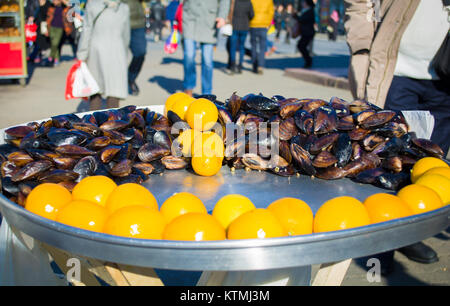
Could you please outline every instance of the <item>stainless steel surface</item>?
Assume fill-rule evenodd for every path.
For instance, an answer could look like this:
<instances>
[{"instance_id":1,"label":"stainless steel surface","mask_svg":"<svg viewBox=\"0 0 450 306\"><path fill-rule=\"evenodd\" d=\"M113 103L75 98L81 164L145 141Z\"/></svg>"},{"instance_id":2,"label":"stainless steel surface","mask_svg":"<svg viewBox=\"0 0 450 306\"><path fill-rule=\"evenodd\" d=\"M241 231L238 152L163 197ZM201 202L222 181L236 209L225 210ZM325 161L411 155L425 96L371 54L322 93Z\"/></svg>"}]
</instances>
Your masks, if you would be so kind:
<instances>
[{"instance_id":1,"label":"stainless steel surface","mask_svg":"<svg viewBox=\"0 0 450 306\"><path fill-rule=\"evenodd\" d=\"M112 262L141 266L180 270L261 270L309 265L365 256L393 249L425 239L438 233L449 226L450 206L423 214L358 228L334 232L291 237L265 239L212 241L198 242L132 239L91 232L67 226L38 216L27 211L0 195L0 209L9 224L37 239L73 253ZM149 180L144 184L157 198L159 205L174 192L187 191L192 192L201 198L210 212L217 200L225 194L238 193L249 197L257 207L267 207L272 201L282 197L297 197L307 202L315 213L322 203L331 198L343 195L353 196L361 200L372 194L386 191L370 185L357 184L347 179L328 181L310 178L306 176L286 178L265 172L239 170L234 173L224 166L220 173L212 177L201 177L184 170L174 171L167 171L162 175L151 175ZM3 130L0 134L2 140Z\"/></svg>"}]
</instances>

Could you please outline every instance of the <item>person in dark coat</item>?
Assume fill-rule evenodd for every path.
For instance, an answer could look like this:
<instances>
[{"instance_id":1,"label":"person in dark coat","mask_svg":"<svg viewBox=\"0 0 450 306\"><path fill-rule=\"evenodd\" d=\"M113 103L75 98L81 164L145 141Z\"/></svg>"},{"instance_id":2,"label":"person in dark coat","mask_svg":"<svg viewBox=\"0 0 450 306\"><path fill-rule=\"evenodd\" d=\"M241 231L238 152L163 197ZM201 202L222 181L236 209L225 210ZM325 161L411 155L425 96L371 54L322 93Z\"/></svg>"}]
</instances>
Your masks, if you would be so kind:
<instances>
[{"instance_id":1,"label":"person in dark coat","mask_svg":"<svg viewBox=\"0 0 450 306\"><path fill-rule=\"evenodd\" d=\"M46 21L48 8L50 7L50 2L47 0L40 0L39 5L35 12L34 17L34 21L37 26L37 34L35 46L32 53L30 55L30 59L37 64L41 62L42 58L42 52L48 50L50 47L50 41L48 33L47 25Z\"/></svg>"},{"instance_id":2,"label":"person in dark coat","mask_svg":"<svg viewBox=\"0 0 450 306\"><path fill-rule=\"evenodd\" d=\"M254 13L252 4L250 0L235 0L235 4L233 12L232 22L233 32L230 38L230 67L232 73L241 73L242 69L245 50L245 41L248 34L249 28L249 24L250 20L254 17ZM236 53L238 44L239 46L239 63L236 67Z\"/></svg>"},{"instance_id":3,"label":"person in dark coat","mask_svg":"<svg viewBox=\"0 0 450 306\"><path fill-rule=\"evenodd\" d=\"M312 58L308 49L309 44L311 43L314 37L315 33L314 25L315 23L315 14L314 9L315 5L313 0L303 0L302 4L302 8L297 18L298 22L300 23L301 37L298 42L297 47L301 54L305 62L304 68L310 68L312 65Z\"/></svg>"}]
</instances>

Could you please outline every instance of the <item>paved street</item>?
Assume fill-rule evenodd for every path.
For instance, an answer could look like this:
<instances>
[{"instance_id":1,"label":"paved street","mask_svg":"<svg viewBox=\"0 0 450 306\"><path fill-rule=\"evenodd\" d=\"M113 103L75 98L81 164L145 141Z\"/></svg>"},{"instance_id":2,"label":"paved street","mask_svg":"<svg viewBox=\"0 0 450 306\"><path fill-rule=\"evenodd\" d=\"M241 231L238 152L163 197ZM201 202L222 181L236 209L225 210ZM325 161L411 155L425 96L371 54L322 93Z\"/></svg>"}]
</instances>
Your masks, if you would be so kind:
<instances>
[{"instance_id":1,"label":"paved street","mask_svg":"<svg viewBox=\"0 0 450 306\"><path fill-rule=\"evenodd\" d=\"M251 93L262 93L268 96L280 94L286 97L301 97L329 99L334 95L351 101L351 94L346 90L322 86L284 76L284 68L299 68L303 66L303 61L295 50L295 41L290 44L276 43L278 50L267 59L267 67L262 75L255 75L250 71L251 65L247 57L244 65L245 69L241 75L230 76L224 70L228 58L221 40L214 55L215 63L213 90L220 100L225 100L235 91L240 95ZM87 111L87 105L77 100L64 101L64 95L66 74L73 63L69 46L63 48L63 60L60 66L53 68L36 67L32 72L28 85L24 87L6 82L0 82L0 128L70 112ZM342 285L450 285L450 275L449 271L450 255L449 241L450 232L448 231L426 240L427 244L433 247L439 254L439 262L428 265L418 264L408 260L397 252L395 256L395 271L387 278L383 277L381 283L368 283L365 268L367 260L362 259L353 261ZM181 48L174 55L164 55L163 42L153 42L149 39L148 52L143 69L136 82L142 91L138 97L130 97L120 102L120 106L132 104L140 106L164 104L167 97L174 92L182 90L183 73ZM328 42L326 38L319 35L314 42L315 68L320 71L326 71L339 76L346 76L346 68L348 64L348 48L341 38L336 42ZM200 80L198 72L198 85L194 92L200 94Z\"/></svg>"}]
</instances>

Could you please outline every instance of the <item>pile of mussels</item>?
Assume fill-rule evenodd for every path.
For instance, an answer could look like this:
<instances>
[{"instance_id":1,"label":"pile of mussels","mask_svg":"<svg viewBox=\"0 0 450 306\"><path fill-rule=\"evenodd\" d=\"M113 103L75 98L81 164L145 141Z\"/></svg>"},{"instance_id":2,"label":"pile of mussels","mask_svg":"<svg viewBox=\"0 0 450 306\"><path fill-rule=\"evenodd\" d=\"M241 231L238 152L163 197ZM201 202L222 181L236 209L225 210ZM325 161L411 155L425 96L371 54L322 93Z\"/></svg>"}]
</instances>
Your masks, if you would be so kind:
<instances>
[{"instance_id":1,"label":"pile of mussels","mask_svg":"<svg viewBox=\"0 0 450 306\"><path fill-rule=\"evenodd\" d=\"M409 183L409 169L419 159L426 156L444 157L440 147L428 140L415 138L413 133L408 133L408 125L400 112L388 111L361 100L350 102L334 97L330 100L285 98L281 96L268 97L252 94L240 97L234 93L226 102L218 101L214 95L200 96L214 102L219 111L219 122L224 126L230 124L252 126L259 132L257 138L248 137L253 131L246 129L246 137L233 139L223 136L226 147L224 163L233 169L248 169L267 170L283 176L304 174L323 179L335 179L349 177L358 182L375 184L385 188L395 190ZM140 183L148 179L150 174L160 174L166 169L181 169L190 167L189 158L173 154L177 135L172 133L172 125L177 122L189 128L175 113L169 111L167 117L145 108L127 106L122 108L94 112L81 117L74 114L59 115L42 122L32 122L26 125L13 127L5 130L5 144L0 145L1 175L1 189L4 195L22 205L30 191L38 184L46 182L58 183L71 190L75 184L85 177L93 175L106 175L120 184L131 182ZM260 123L277 123L279 132L276 136L270 132L271 124L261 125ZM272 144L278 146L276 162L269 156ZM251 141L259 144L257 152L247 152ZM264 133L258 131L262 125L270 131Z\"/></svg>"}]
</instances>

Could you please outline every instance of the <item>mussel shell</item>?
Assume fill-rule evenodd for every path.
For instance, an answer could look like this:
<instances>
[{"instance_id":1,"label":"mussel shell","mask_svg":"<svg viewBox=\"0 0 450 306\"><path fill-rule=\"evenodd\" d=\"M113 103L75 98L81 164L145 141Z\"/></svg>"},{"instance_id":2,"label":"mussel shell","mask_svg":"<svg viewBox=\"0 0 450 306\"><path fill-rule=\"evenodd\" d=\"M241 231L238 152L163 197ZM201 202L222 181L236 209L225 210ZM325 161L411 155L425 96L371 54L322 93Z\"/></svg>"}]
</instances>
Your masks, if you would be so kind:
<instances>
[{"instance_id":1,"label":"mussel shell","mask_svg":"<svg viewBox=\"0 0 450 306\"><path fill-rule=\"evenodd\" d=\"M143 182L143 180L141 176L137 174L129 174L129 175L121 177L114 177L114 180L117 185L120 185L129 183L142 184Z\"/></svg>"},{"instance_id":2,"label":"mussel shell","mask_svg":"<svg viewBox=\"0 0 450 306\"><path fill-rule=\"evenodd\" d=\"M69 145L81 145L86 142L87 138L87 137L80 133L73 132L67 131L50 131L47 135L47 136L50 141L54 146Z\"/></svg>"},{"instance_id":3,"label":"mussel shell","mask_svg":"<svg viewBox=\"0 0 450 306\"><path fill-rule=\"evenodd\" d=\"M22 138L24 137L31 132L35 131L34 130L32 127L28 126L15 126L17 127L12 127L5 130L4 132L6 137L11 138Z\"/></svg>"},{"instance_id":4,"label":"mussel shell","mask_svg":"<svg viewBox=\"0 0 450 306\"><path fill-rule=\"evenodd\" d=\"M136 168L143 172L143 173L147 175L151 174L154 170L154 166L152 164L148 163L141 162L137 162L133 164L133 168Z\"/></svg>"},{"instance_id":5,"label":"mussel shell","mask_svg":"<svg viewBox=\"0 0 450 306\"><path fill-rule=\"evenodd\" d=\"M366 129L373 129L381 126L389 122L396 114L394 111L384 110L376 113L370 116L363 120L360 124L361 128Z\"/></svg>"},{"instance_id":6,"label":"mussel shell","mask_svg":"<svg viewBox=\"0 0 450 306\"><path fill-rule=\"evenodd\" d=\"M6 195L11 195L16 196L18 195L20 191L19 187L17 183L13 181L11 177L2 177L1 180L2 193Z\"/></svg>"},{"instance_id":7,"label":"mussel shell","mask_svg":"<svg viewBox=\"0 0 450 306\"><path fill-rule=\"evenodd\" d=\"M10 177L20 169L21 168L14 163L10 161L3 161L1 165L1 177Z\"/></svg>"},{"instance_id":8,"label":"mussel shell","mask_svg":"<svg viewBox=\"0 0 450 306\"><path fill-rule=\"evenodd\" d=\"M436 144L431 141L431 140L421 138L417 138L411 140L414 145L415 146L422 151L432 156L439 158L443 158L444 154L443 150Z\"/></svg>"},{"instance_id":9,"label":"mussel shell","mask_svg":"<svg viewBox=\"0 0 450 306\"><path fill-rule=\"evenodd\" d=\"M100 159L103 163L108 163L113 160L114 156L123 148L121 146L117 146L111 145L112 146L108 146L101 151L99 155Z\"/></svg>"},{"instance_id":10,"label":"mussel shell","mask_svg":"<svg viewBox=\"0 0 450 306\"><path fill-rule=\"evenodd\" d=\"M401 172L397 173L385 173L378 176L376 181L377 185L383 188L396 191L407 185L411 183L410 178L410 174L406 172Z\"/></svg>"},{"instance_id":11,"label":"mussel shell","mask_svg":"<svg viewBox=\"0 0 450 306\"><path fill-rule=\"evenodd\" d=\"M161 146L169 150L171 149L172 145L172 139L170 135L165 131L158 131L154 133L153 138L153 143L157 145Z\"/></svg>"},{"instance_id":12,"label":"mussel shell","mask_svg":"<svg viewBox=\"0 0 450 306\"><path fill-rule=\"evenodd\" d=\"M226 109L222 107L218 107L218 118L220 122L223 126L227 126L226 125L233 122L233 118L231 113Z\"/></svg>"},{"instance_id":13,"label":"mussel shell","mask_svg":"<svg viewBox=\"0 0 450 306\"><path fill-rule=\"evenodd\" d=\"M296 125L301 132L305 134L313 134L314 130L314 118L309 112L299 109L301 110L296 111L294 115L294 120Z\"/></svg>"},{"instance_id":14,"label":"mussel shell","mask_svg":"<svg viewBox=\"0 0 450 306\"><path fill-rule=\"evenodd\" d=\"M116 145L121 145L125 143L126 141L130 140L127 136L122 133L118 131L112 130L104 130L103 132L104 136L106 136L110 138L111 144Z\"/></svg>"},{"instance_id":15,"label":"mussel shell","mask_svg":"<svg viewBox=\"0 0 450 306\"><path fill-rule=\"evenodd\" d=\"M338 160L334 155L327 151L322 151L314 158L313 163L312 163L314 167L319 168L326 168L331 166L338 162Z\"/></svg>"},{"instance_id":16,"label":"mussel shell","mask_svg":"<svg viewBox=\"0 0 450 306\"><path fill-rule=\"evenodd\" d=\"M247 153L242 156L242 160L241 160L244 165L252 169L259 170L264 170L268 169L268 161L264 159L260 156L256 154L251 153Z\"/></svg>"},{"instance_id":17,"label":"mussel shell","mask_svg":"<svg viewBox=\"0 0 450 306\"><path fill-rule=\"evenodd\" d=\"M314 116L314 134L324 134L332 132L337 130L337 121L338 123L337 115L335 111L332 107L328 106L321 106L315 111Z\"/></svg>"},{"instance_id":18,"label":"mussel shell","mask_svg":"<svg viewBox=\"0 0 450 306\"><path fill-rule=\"evenodd\" d=\"M382 167L388 170L390 170L394 172L394 173L398 173L402 171L403 167L402 166L402 159L398 156L393 156L387 158L382 161Z\"/></svg>"},{"instance_id":19,"label":"mussel shell","mask_svg":"<svg viewBox=\"0 0 450 306\"><path fill-rule=\"evenodd\" d=\"M27 149L26 152L36 160L44 159L47 160L52 161L56 158L61 157L61 155L55 152L49 151L50 150L36 149Z\"/></svg>"},{"instance_id":20,"label":"mussel shell","mask_svg":"<svg viewBox=\"0 0 450 306\"><path fill-rule=\"evenodd\" d=\"M128 114L127 115L127 120L129 123L129 127L134 127L138 129L142 130L145 128L146 124L145 120L141 113L140 113L136 111Z\"/></svg>"},{"instance_id":21,"label":"mussel shell","mask_svg":"<svg viewBox=\"0 0 450 306\"><path fill-rule=\"evenodd\" d=\"M106 130L110 131L111 130L118 131L126 128L131 124L127 121L123 120L109 120L100 125L100 129L104 131Z\"/></svg>"},{"instance_id":22,"label":"mussel shell","mask_svg":"<svg viewBox=\"0 0 450 306\"><path fill-rule=\"evenodd\" d=\"M279 108L279 103L269 98L265 97L261 95L249 95L245 97L241 100L244 100L246 105L248 108L263 111L277 111Z\"/></svg>"},{"instance_id":23,"label":"mussel shell","mask_svg":"<svg viewBox=\"0 0 450 306\"><path fill-rule=\"evenodd\" d=\"M337 125L337 129L341 131L351 131L355 129L355 125L353 122L353 117L350 115L347 116L339 117Z\"/></svg>"},{"instance_id":24,"label":"mussel shell","mask_svg":"<svg viewBox=\"0 0 450 306\"><path fill-rule=\"evenodd\" d=\"M347 133L340 133L335 145L333 146L332 151L334 155L337 159L337 165L338 167L342 167L346 165L349 161L351 157L352 153L352 145L351 140Z\"/></svg>"},{"instance_id":25,"label":"mussel shell","mask_svg":"<svg viewBox=\"0 0 450 306\"><path fill-rule=\"evenodd\" d=\"M12 145L8 144L1 144L0 147L0 155L3 160L6 160L8 155L16 151L18 151L18 148Z\"/></svg>"},{"instance_id":26,"label":"mussel shell","mask_svg":"<svg viewBox=\"0 0 450 306\"><path fill-rule=\"evenodd\" d=\"M376 111L372 109L367 109L355 114L353 114L354 121L357 123L355 124L361 124L364 120L373 115L377 112Z\"/></svg>"},{"instance_id":27,"label":"mussel shell","mask_svg":"<svg viewBox=\"0 0 450 306\"><path fill-rule=\"evenodd\" d=\"M186 168L188 165L188 163L186 159L182 157L177 157L169 155L161 158L161 162L166 168L167 169L173 170L182 169Z\"/></svg>"},{"instance_id":28,"label":"mussel shell","mask_svg":"<svg viewBox=\"0 0 450 306\"><path fill-rule=\"evenodd\" d=\"M89 123L79 122L77 123L73 123L72 126L73 128L87 133L94 137L101 136L102 136L102 130L96 125Z\"/></svg>"},{"instance_id":29,"label":"mussel shell","mask_svg":"<svg viewBox=\"0 0 450 306\"><path fill-rule=\"evenodd\" d=\"M352 102L351 102L349 106L349 109L351 113L355 114L368 109L372 109L371 105L366 101L362 100L356 100Z\"/></svg>"},{"instance_id":30,"label":"mussel shell","mask_svg":"<svg viewBox=\"0 0 450 306\"><path fill-rule=\"evenodd\" d=\"M101 137L96 137L92 139L87 143L86 148L95 151L97 151L106 147L111 143L111 139L109 137L105 136L99 136Z\"/></svg>"},{"instance_id":31,"label":"mussel shell","mask_svg":"<svg viewBox=\"0 0 450 306\"><path fill-rule=\"evenodd\" d=\"M148 143L139 149L138 154L139 159L143 162L151 162L170 154L170 149L156 144L150 143Z\"/></svg>"},{"instance_id":32,"label":"mussel shell","mask_svg":"<svg viewBox=\"0 0 450 306\"><path fill-rule=\"evenodd\" d=\"M296 112L302 108L304 104L301 100L299 100L294 102L286 104L282 105L279 113L282 119L293 116Z\"/></svg>"},{"instance_id":33,"label":"mussel shell","mask_svg":"<svg viewBox=\"0 0 450 306\"><path fill-rule=\"evenodd\" d=\"M368 134L361 142L361 143L363 147L366 151L372 151L379 145L386 140L385 139L385 138L379 135L375 134Z\"/></svg>"},{"instance_id":34,"label":"mussel shell","mask_svg":"<svg viewBox=\"0 0 450 306\"><path fill-rule=\"evenodd\" d=\"M324 150L326 150L330 147L334 145L334 144L337 140L340 134L336 133L330 133L332 134L325 135L321 137L314 140L313 141L309 147L309 152L312 154L317 154Z\"/></svg>"},{"instance_id":35,"label":"mussel shell","mask_svg":"<svg viewBox=\"0 0 450 306\"><path fill-rule=\"evenodd\" d=\"M65 181L74 181L78 178L79 174L75 172L70 170L55 169L43 173L38 177L38 181L41 183L57 183Z\"/></svg>"},{"instance_id":36,"label":"mussel shell","mask_svg":"<svg viewBox=\"0 0 450 306\"><path fill-rule=\"evenodd\" d=\"M297 172L293 165L291 164L287 165L289 166L283 167L276 167L270 170L274 173L280 176L285 177L289 177L295 175Z\"/></svg>"},{"instance_id":37,"label":"mussel shell","mask_svg":"<svg viewBox=\"0 0 450 306\"><path fill-rule=\"evenodd\" d=\"M290 117L281 122L279 125L279 139L282 140L288 141L298 133L298 131L295 123L294 118Z\"/></svg>"},{"instance_id":38,"label":"mussel shell","mask_svg":"<svg viewBox=\"0 0 450 306\"><path fill-rule=\"evenodd\" d=\"M62 145L55 148L55 152L62 155L76 157L82 157L86 156L93 155L96 153L84 147L76 145Z\"/></svg>"},{"instance_id":39,"label":"mussel shell","mask_svg":"<svg viewBox=\"0 0 450 306\"><path fill-rule=\"evenodd\" d=\"M352 180L359 183L368 184L372 184L376 183L377 179L377 177L387 172L384 169L380 168L374 168L372 169L368 169L361 172L352 178Z\"/></svg>"},{"instance_id":40,"label":"mussel shell","mask_svg":"<svg viewBox=\"0 0 450 306\"><path fill-rule=\"evenodd\" d=\"M316 175L315 173L315 177L326 180L330 180L339 179L345 177L347 174L347 170L346 172L343 168L337 167L330 167L322 169L318 169Z\"/></svg>"},{"instance_id":41,"label":"mussel shell","mask_svg":"<svg viewBox=\"0 0 450 306\"><path fill-rule=\"evenodd\" d=\"M79 174L78 178L76 179L76 183L77 182L81 181L85 177L93 175L94 173L97 169L99 163L98 162L93 156L88 156L80 159L75 165L73 169L73 171Z\"/></svg>"},{"instance_id":42,"label":"mussel shell","mask_svg":"<svg viewBox=\"0 0 450 306\"><path fill-rule=\"evenodd\" d=\"M10 162L12 162L18 166L21 167L35 160L30 156L30 155L23 151L17 151L9 154L7 157Z\"/></svg>"},{"instance_id":43,"label":"mussel shell","mask_svg":"<svg viewBox=\"0 0 450 306\"><path fill-rule=\"evenodd\" d=\"M401 152L404 151L405 145L404 141L397 137L394 137L390 139L383 145L382 149L377 147L372 151L381 157L389 157L398 155L400 151Z\"/></svg>"},{"instance_id":44,"label":"mussel shell","mask_svg":"<svg viewBox=\"0 0 450 306\"><path fill-rule=\"evenodd\" d=\"M44 172L54 165L50 161L46 160L41 160L39 161L32 162L27 164L12 175L11 178L12 181L15 182L21 181L33 178Z\"/></svg>"},{"instance_id":45,"label":"mussel shell","mask_svg":"<svg viewBox=\"0 0 450 306\"><path fill-rule=\"evenodd\" d=\"M111 166L110 173L111 175L121 177L125 177L131 174L133 162L130 160L126 159L119 162L112 167Z\"/></svg>"},{"instance_id":46,"label":"mussel shell","mask_svg":"<svg viewBox=\"0 0 450 306\"><path fill-rule=\"evenodd\" d=\"M364 139L369 133L370 135L370 130L368 130L360 128L355 128L357 129L352 130L348 133L351 140L355 141L359 141Z\"/></svg>"},{"instance_id":47,"label":"mussel shell","mask_svg":"<svg viewBox=\"0 0 450 306\"><path fill-rule=\"evenodd\" d=\"M242 101L240 96L236 95L236 92L234 92L230 98L227 104L227 107L231 114L232 118L236 118L236 116L238 113L241 107Z\"/></svg>"},{"instance_id":48,"label":"mussel shell","mask_svg":"<svg viewBox=\"0 0 450 306\"><path fill-rule=\"evenodd\" d=\"M324 100L320 99L314 99L309 101L308 101L304 104L303 109L304 110L312 114L314 111L322 106L324 106L328 104L328 102Z\"/></svg>"},{"instance_id":49,"label":"mussel shell","mask_svg":"<svg viewBox=\"0 0 450 306\"><path fill-rule=\"evenodd\" d=\"M53 162L58 169L69 170L73 169L73 168L77 162L77 159L69 157L56 157L52 159Z\"/></svg>"},{"instance_id":50,"label":"mussel shell","mask_svg":"<svg viewBox=\"0 0 450 306\"><path fill-rule=\"evenodd\" d=\"M153 174L163 174L166 169L164 165L162 163L160 159L150 162L150 163L153 167L152 175Z\"/></svg>"},{"instance_id":51,"label":"mussel shell","mask_svg":"<svg viewBox=\"0 0 450 306\"><path fill-rule=\"evenodd\" d=\"M295 143L291 143L290 148L291 154L293 159L298 167L305 173L309 175L315 175L316 171L316 170L313 165L311 159L309 152L304 149L299 145Z\"/></svg>"}]
</instances>

